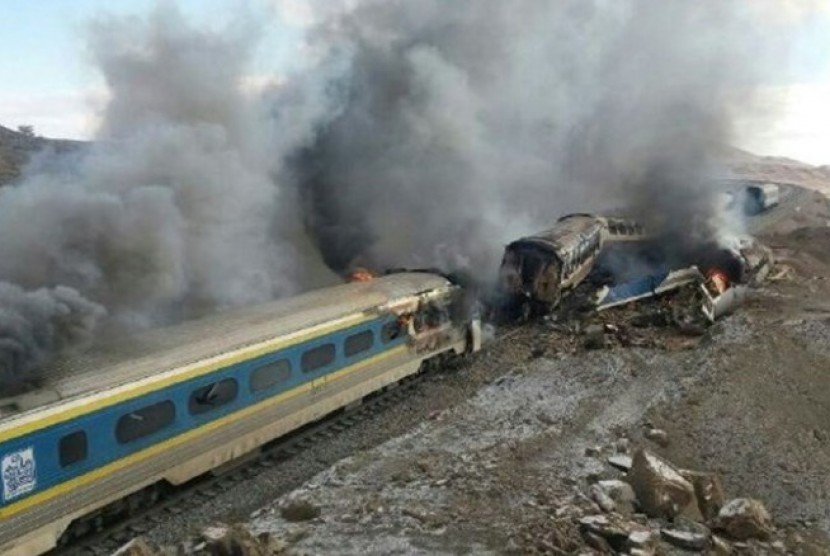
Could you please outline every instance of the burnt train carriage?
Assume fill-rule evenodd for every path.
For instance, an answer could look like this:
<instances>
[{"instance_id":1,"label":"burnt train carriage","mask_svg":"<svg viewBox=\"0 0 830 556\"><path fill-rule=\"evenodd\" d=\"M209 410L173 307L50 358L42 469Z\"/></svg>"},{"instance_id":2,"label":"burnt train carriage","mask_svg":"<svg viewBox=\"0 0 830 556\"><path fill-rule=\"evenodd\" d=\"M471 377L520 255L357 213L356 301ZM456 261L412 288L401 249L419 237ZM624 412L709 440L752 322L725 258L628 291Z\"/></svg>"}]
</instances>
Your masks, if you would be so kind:
<instances>
[{"instance_id":1,"label":"burnt train carriage","mask_svg":"<svg viewBox=\"0 0 830 556\"><path fill-rule=\"evenodd\" d=\"M533 310L547 310L558 305L563 292L576 286L588 275L596 258L601 250L608 226L603 218L586 214L575 214L563 217L549 230L517 240L507 245L501 265L499 279L502 295L506 297L505 303L513 309L517 309L526 316Z\"/></svg>"},{"instance_id":2,"label":"burnt train carriage","mask_svg":"<svg viewBox=\"0 0 830 556\"><path fill-rule=\"evenodd\" d=\"M39 391L0 402L0 463L2 470L0 508L0 553L20 555L40 554L53 548L60 539L84 532L106 516L155 496L163 484L178 485L253 451L268 442L418 371L424 361L443 355L477 350L480 345L479 322L458 309L463 291L443 277L427 273L401 273L365 282L348 284L140 335L51 366Z\"/></svg>"}]
</instances>

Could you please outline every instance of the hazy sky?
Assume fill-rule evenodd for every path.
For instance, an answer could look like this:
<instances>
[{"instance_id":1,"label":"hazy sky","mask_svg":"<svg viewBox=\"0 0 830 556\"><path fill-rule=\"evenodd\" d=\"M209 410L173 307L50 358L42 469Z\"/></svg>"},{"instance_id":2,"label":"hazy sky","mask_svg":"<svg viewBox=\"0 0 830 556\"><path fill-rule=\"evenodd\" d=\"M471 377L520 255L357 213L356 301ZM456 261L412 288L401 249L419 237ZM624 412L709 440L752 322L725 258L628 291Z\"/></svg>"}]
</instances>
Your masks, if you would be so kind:
<instances>
[{"instance_id":1,"label":"hazy sky","mask_svg":"<svg viewBox=\"0 0 830 556\"><path fill-rule=\"evenodd\" d=\"M159 0L0 0L0 85L0 124L10 127L26 124L34 125L39 134L55 137L88 138L94 133L97 111L103 103L105 90L100 77L89 63L85 51L84 29L88 22L101 13L140 14L149 10ZM748 121L738 145L758 153L788 156L816 164L830 164L830 0L757 0L781 7L770 11L773 41L775 24L789 21L797 29L798 39L792 52L790 65L764 87L760 96L777 116L762 125ZM222 25L242 10L249 10L268 23L252 72L251 81L287 72L301 54L303 2L322 0L178 0L186 16L206 25Z\"/></svg>"}]
</instances>

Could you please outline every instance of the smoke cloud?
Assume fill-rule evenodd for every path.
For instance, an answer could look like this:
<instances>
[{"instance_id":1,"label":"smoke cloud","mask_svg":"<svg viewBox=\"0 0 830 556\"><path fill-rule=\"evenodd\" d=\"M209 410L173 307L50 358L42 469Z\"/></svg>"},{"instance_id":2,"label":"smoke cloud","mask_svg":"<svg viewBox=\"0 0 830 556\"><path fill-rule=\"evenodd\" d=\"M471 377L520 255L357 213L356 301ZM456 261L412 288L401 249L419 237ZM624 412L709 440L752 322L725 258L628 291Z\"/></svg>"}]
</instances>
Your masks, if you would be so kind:
<instances>
[{"instance_id":1,"label":"smoke cloud","mask_svg":"<svg viewBox=\"0 0 830 556\"><path fill-rule=\"evenodd\" d=\"M19 183L0 190L0 280L17 286L5 286L0 322L0 354L4 375L19 377L44 361L45 353L68 343L99 317L98 305L107 307L109 328L147 327L183 320L225 307L260 302L334 280L306 238L297 211L296 191L278 187L285 155L311 139L315 111L323 111L323 97L307 86L302 96L286 97L273 89L251 94L243 90L259 28L246 19L214 32L192 28L172 4L164 4L147 18L100 18L90 28L90 55L104 76L110 96L98 136L88 149L63 158L46 157L36 161Z\"/></svg>"},{"instance_id":2,"label":"smoke cloud","mask_svg":"<svg viewBox=\"0 0 830 556\"><path fill-rule=\"evenodd\" d=\"M722 171L717 162L730 141L735 114L752 108L751 90L766 56L752 24L754 14L740 2L563 0L556 2L483 0L474 2L364 0L341 3L339 12L328 2L314 17L313 45L348 58L349 70L337 84L341 109L298 162L302 194L309 210L307 220L327 263L338 271L353 266L462 266L491 275L502 245L516 236L548 227L562 214L626 207L652 227L678 238L710 235L705 216L711 211L711 178Z\"/></svg>"},{"instance_id":3,"label":"smoke cloud","mask_svg":"<svg viewBox=\"0 0 830 556\"><path fill-rule=\"evenodd\" d=\"M47 361L51 356L73 349L80 349L91 341L94 329L105 312L104 308L86 300L75 290L62 286L52 289L43 288L29 293L12 284L0 283L0 382L8 391L21 387L24 374Z\"/></svg>"},{"instance_id":4,"label":"smoke cloud","mask_svg":"<svg viewBox=\"0 0 830 556\"><path fill-rule=\"evenodd\" d=\"M709 178L720 171L717 159L730 141L734 116L751 108L751 92L767 57L754 24L758 14L739 1L693 2L682 0L443 1L351 0L306 3L290 0L297 16L307 24L307 71L278 80L282 84L251 91L252 55L263 28L244 15L222 30L196 30L170 2L141 18L100 18L90 28L89 54L105 80L110 95L95 143L72 156L37 160L15 186L0 190L0 341L2 374L19 379L106 317L109 326L146 327L179 321L226 307L260 302L336 281L336 276L359 265L383 268L405 266L465 269L493 278L504 242L548 226L561 214L627 207L656 228L683 238L711 235Z\"/></svg>"}]
</instances>

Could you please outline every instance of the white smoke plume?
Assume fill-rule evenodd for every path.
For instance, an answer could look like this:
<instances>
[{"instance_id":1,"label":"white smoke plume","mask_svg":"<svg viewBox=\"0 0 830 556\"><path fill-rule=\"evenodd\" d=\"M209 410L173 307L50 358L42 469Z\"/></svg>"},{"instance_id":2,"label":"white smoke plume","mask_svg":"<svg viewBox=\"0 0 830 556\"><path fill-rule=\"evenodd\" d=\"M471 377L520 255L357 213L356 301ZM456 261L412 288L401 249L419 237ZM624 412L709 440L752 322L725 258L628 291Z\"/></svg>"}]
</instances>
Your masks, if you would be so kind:
<instances>
[{"instance_id":1,"label":"white smoke plume","mask_svg":"<svg viewBox=\"0 0 830 556\"><path fill-rule=\"evenodd\" d=\"M652 224L689 237L711 204L705 183L717 169L717 155L730 140L733 117L752 106L751 93L767 55L754 11L741 1L632 0L478 1L341 0L321 3L290 0L309 27L304 54L314 62L306 73L274 80L282 85L251 92L251 58L262 28L245 16L222 30L196 30L169 1L145 18L101 18L91 27L90 54L105 80L110 96L95 143L73 157L36 162L14 187L0 189L0 281L16 285L5 298L10 306L22 306L11 299L39 289L72 288L92 304L107 307L109 324L149 326L173 322L228 306L257 302L325 284L355 265L466 268L494 278L501 248L508 240L547 226L564 213L631 205ZM0 350L9 375L19 376L46 360L43 350ZM79 303L80 310L61 312L91 326L101 313ZM21 330L18 316L0 313L0 330ZM54 335L36 346L63 346Z\"/></svg>"},{"instance_id":2,"label":"white smoke plume","mask_svg":"<svg viewBox=\"0 0 830 556\"><path fill-rule=\"evenodd\" d=\"M481 0L474 2L367 0L306 5L306 19L313 22L313 44L348 59L350 70L338 84L340 111L299 161L299 176L310 211L308 221L329 265L339 269L365 264L382 267L401 265L468 266L480 274L493 273L502 244L520 235L550 226L561 214L629 206L652 227L683 238L710 233L701 227L712 201L708 184L719 171L718 157L730 142L734 115L752 108L752 89L768 59L760 34L752 29L757 14L742 1L690 2L683 0L562 0L558 2Z\"/></svg>"},{"instance_id":3,"label":"white smoke plume","mask_svg":"<svg viewBox=\"0 0 830 556\"><path fill-rule=\"evenodd\" d=\"M333 279L312 247L305 243L293 191L278 188L284 155L310 140L318 101L309 87L302 97L281 97L277 90L250 95L243 90L259 29L249 21L240 21L216 32L192 28L172 4L165 3L146 18L99 18L90 29L90 54L106 80L110 98L93 145L69 158L46 158L34 163L21 181L0 191L0 280L17 286L5 287L2 300L9 309L0 312L0 358L5 376L21 375L44 361L44 351L64 345L62 326L55 325L52 313L65 320L77 314L79 325L94 325L98 312L89 310L97 304L107 307L110 324L145 327L177 321L229 306L253 303L293 293ZM23 307L54 301L69 310ZM82 295L69 302L68 287ZM282 112L273 109L278 96Z\"/></svg>"}]
</instances>

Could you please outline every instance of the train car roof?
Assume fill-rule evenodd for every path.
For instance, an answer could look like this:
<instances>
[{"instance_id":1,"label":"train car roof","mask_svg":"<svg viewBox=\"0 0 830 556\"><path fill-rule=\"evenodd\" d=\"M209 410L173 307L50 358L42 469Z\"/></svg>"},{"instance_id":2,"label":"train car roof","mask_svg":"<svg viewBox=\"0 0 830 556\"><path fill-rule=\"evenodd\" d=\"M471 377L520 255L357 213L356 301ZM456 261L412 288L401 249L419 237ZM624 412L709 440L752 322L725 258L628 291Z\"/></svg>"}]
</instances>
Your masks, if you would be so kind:
<instances>
[{"instance_id":1,"label":"train car roof","mask_svg":"<svg viewBox=\"0 0 830 556\"><path fill-rule=\"evenodd\" d=\"M450 281L440 275L418 272L388 275L364 282L355 282L313 291L290 298L223 312L204 318L176 325L123 336L116 341L103 342L82 353L60 358L41 370L39 390L55 392L60 400L141 379L274 338L283 336L344 317L365 312L399 299L433 289L449 286Z\"/></svg>"},{"instance_id":2,"label":"train car roof","mask_svg":"<svg viewBox=\"0 0 830 556\"><path fill-rule=\"evenodd\" d=\"M511 243L507 247L535 246L544 248L559 253L565 253L575 249L584 234L592 231L599 226L603 226L603 218L594 215L584 214L573 214L561 218L554 227L539 233L525 237Z\"/></svg>"}]
</instances>

